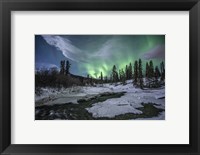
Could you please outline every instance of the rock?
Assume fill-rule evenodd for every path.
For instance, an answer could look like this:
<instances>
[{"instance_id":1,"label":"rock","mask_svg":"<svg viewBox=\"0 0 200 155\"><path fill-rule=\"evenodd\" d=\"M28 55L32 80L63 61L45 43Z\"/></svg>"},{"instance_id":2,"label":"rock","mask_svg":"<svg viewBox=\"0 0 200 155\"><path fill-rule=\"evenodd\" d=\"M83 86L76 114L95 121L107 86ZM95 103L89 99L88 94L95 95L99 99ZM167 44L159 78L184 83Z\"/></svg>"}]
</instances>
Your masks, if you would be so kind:
<instances>
[{"instance_id":1,"label":"rock","mask_svg":"<svg viewBox=\"0 0 200 155\"><path fill-rule=\"evenodd\" d=\"M88 100L84 99L80 99L77 101L81 103L82 102L86 102Z\"/></svg>"},{"instance_id":2,"label":"rock","mask_svg":"<svg viewBox=\"0 0 200 155\"><path fill-rule=\"evenodd\" d=\"M40 110L36 110L35 113L35 115L38 115L40 112Z\"/></svg>"},{"instance_id":3,"label":"rock","mask_svg":"<svg viewBox=\"0 0 200 155\"><path fill-rule=\"evenodd\" d=\"M55 113L55 115L57 118L61 118L62 117L59 113Z\"/></svg>"},{"instance_id":4,"label":"rock","mask_svg":"<svg viewBox=\"0 0 200 155\"><path fill-rule=\"evenodd\" d=\"M50 112L49 116L51 116L55 114L56 113L52 110L50 110L49 114Z\"/></svg>"}]
</instances>

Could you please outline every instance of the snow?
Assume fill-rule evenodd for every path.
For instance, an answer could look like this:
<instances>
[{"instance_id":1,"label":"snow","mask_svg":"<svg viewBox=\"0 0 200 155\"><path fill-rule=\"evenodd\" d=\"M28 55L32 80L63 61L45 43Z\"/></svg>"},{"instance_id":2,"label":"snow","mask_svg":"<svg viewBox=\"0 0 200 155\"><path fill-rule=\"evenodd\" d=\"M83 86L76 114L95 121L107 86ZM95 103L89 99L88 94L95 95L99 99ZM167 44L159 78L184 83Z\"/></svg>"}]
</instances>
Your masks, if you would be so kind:
<instances>
[{"instance_id":1,"label":"snow","mask_svg":"<svg viewBox=\"0 0 200 155\"><path fill-rule=\"evenodd\" d=\"M71 103L78 104L78 100L87 98L91 98L101 93L106 92L112 92L112 90L111 88L99 87L89 87L83 86L85 87L75 86L77 87L65 88L61 88L60 90L56 89L48 88L42 88L42 94L41 96L37 96L36 94L35 99L36 103L39 102L43 102L44 105L48 105L59 104Z\"/></svg>"},{"instance_id":2,"label":"snow","mask_svg":"<svg viewBox=\"0 0 200 155\"><path fill-rule=\"evenodd\" d=\"M35 96L36 103L41 102L45 105L62 104L71 103L78 104L77 100L84 99L88 99L98 95L102 93L109 92L125 92L125 94L119 98L114 98L108 99L103 102L99 102L92 105L93 106L85 109L95 117L95 118L102 117L107 117L111 118L121 114L129 113L140 114L143 112L137 109L144 106L140 103L153 103L156 108L165 109L165 87L154 89L142 89L134 87L132 83L132 80L128 80L126 86L119 83L115 84L109 84L97 85L96 87L88 86L82 86L84 87L79 86L70 88L61 88L60 90L56 90L51 88L42 88L42 96ZM158 117L152 118L148 119L165 119L165 112L162 112ZM148 118L143 118L146 120Z\"/></svg>"},{"instance_id":3,"label":"snow","mask_svg":"<svg viewBox=\"0 0 200 155\"><path fill-rule=\"evenodd\" d=\"M90 108L85 108L89 111L88 112L92 113L93 117L109 117L111 118L117 115L128 113L142 114L141 113L143 112L134 108L137 108L133 106L129 103L129 101L124 100L124 102L123 102L117 98L115 99L109 99L104 102L100 102L95 104L94 106ZM140 107L140 105L137 105L137 107Z\"/></svg>"},{"instance_id":4,"label":"snow","mask_svg":"<svg viewBox=\"0 0 200 155\"><path fill-rule=\"evenodd\" d=\"M113 92L117 92L126 91L125 95L119 98L115 98L109 99L103 102L95 103L91 108L87 108L88 112L92 113L93 117L114 117L117 115L128 113L140 114L143 112L141 111L136 109L136 108L143 107L141 103L152 103L156 104L155 107L158 108L165 109L165 100L163 99L159 99L158 96L160 96L164 97L165 93L165 91L164 87L160 89L153 89L155 90L149 89L144 90L137 88L133 87L132 83L127 83L129 84L123 86L123 85L118 86L117 85ZM107 87L112 88L116 86L111 85L107 85ZM164 117L160 117L161 120Z\"/></svg>"}]
</instances>

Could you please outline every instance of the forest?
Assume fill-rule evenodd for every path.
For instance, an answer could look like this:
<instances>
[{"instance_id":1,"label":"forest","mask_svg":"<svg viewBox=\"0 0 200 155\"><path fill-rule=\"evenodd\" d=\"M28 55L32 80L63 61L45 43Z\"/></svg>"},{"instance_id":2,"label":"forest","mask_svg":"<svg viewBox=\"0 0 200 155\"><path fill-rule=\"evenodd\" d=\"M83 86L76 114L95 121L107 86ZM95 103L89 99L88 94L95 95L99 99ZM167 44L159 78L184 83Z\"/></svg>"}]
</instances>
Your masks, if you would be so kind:
<instances>
[{"instance_id":1,"label":"forest","mask_svg":"<svg viewBox=\"0 0 200 155\"><path fill-rule=\"evenodd\" d=\"M40 69L42 70L37 70L35 74L35 82L36 90L37 90L41 87L50 87L59 88L63 87L67 88L73 86L95 86L96 84L113 83L121 82L124 86L125 85L127 80L132 80L133 85L142 89L146 87L147 88L157 88L164 85L165 77L165 66L163 61L161 62L159 67L157 66L154 67L154 64L152 60L146 63L145 67L143 67L142 60L140 59L135 61L133 66L131 62L125 66L125 68L118 69L114 64L110 71L110 76L106 75L105 74L104 76L102 72L99 73L99 77L97 78L96 76L96 78L89 74L85 77L78 75L74 75L70 73L70 69L71 65L69 61L67 60L61 60L60 63L60 69L54 67L49 69L45 68Z\"/></svg>"}]
</instances>

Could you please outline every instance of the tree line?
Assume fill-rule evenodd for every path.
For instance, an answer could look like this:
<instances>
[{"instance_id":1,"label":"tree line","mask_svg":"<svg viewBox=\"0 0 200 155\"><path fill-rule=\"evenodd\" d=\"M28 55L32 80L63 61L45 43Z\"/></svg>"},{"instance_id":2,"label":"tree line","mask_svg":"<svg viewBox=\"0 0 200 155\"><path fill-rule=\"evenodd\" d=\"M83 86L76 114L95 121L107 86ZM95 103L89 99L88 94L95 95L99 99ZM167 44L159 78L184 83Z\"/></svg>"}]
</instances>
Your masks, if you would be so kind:
<instances>
[{"instance_id":1,"label":"tree line","mask_svg":"<svg viewBox=\"0 0 200 155\"><path fill-rule=\"evenodd\" d=\"M165 68L163 60L160 64L160 68L157 66L154 67L153 61L151 60L148 62L146 62L145 72L143 69L142 61L140 58L139 60L135 60L133 67L132 68L132 63L130 63L123 68L118 70L117 69L116 65L113 65L109 81L107 76L106 75L104 79L101 77L103 77L102 72L100 78L103 83L111 82L114 83L118 82L122 82L122 84L126 84L126 80L133 80L133 84L134 86L138 86L143 89L145 87L150 87L148 88L155 87L159 87L162 85L164 85L165 75ZM144 83L145 80L145 85Z\"/></svg>"},{"instance_id":2,"label":"tree line","mask_svg":"<svg viewBox=\"0 0 200 155\"><path fill-rule=\"evenodd\" d=\"M59 70L55 67L49 69L45 68L43 68L40 70L36 71L35 76L35 84L36 88L39 87L69 87L75 85L83 85L81 81L81 79L72 77L70 73L70 69L71 65L69 61L61 60L60 63L60 70Z\"/></svg>"},{"instance_id":3,"label":"tree line","mask_svg":"<svg viewBox=\"0 0 200 155\"><path fill-rule=\"evenodd\" d=\"M60 71L56 68L44 69L41 70L36 72L35 77L35 81L36 87L69 87L75 85L83 86L84 85L93 85L96 83L101 83L99 84L108 83L115 83L120 82L125 85L127 80L132 80L134 86L139 87L142 89L145 87L159 87L164 84L165 76L165 66L163 60L160 64L160 66L155 66L154 68L154 64L152 60L148 62L146 62L145 70L143 70L143 66L142 61L140 58L139 60L135 60L133 65L133 67L131 62L124 67L126 68L117 69L116 65L112 65L111 73L109 78L106 74L105 77L101 71L98 79L93 78L92 76L88 74L87 77L76 76L71 74L70 71L71 65L69 61L67 60L61 60L60 63Z\"/></svg>"}]
</instances>

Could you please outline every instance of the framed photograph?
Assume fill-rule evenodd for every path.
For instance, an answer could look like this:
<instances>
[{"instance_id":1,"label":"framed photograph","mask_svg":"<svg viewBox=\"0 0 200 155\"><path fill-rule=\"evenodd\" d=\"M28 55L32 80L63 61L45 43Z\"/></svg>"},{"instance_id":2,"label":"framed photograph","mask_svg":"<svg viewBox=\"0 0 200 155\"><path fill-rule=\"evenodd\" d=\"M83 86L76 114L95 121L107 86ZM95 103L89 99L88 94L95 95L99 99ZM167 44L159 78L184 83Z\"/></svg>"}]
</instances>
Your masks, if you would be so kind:
<instances>
[{"instance_id":1,"label":"framed photograph","mask_svg":"<svg viewBox=\"0 0 200 155\"><path fill-rule=\"evenodd\" d=\"M199 91L199 49L199 30L200 2L196 0L192 1L188 0L177 1L135 0L124 1L120 0L110 0L106 1L98 0L91 1L87 0L72 1L68 0L15 0L7 1L1 0L0 5L1 34L0 39L0 107L1 136L0 148L1 154L125 154L178 154L182 155L191 154L200 155L200 118Z\"/></svg>"},{"instance_id":2,"label":"framed photograph","mask_svg":"<svg viewBox=\"0 0 200 155\"><path fill-rule=\"evenodd\" d=\"M136 119L165 120L165 115L165 35L35 35L35 120L125 120Z\"/></svg>"}]
</instances>

